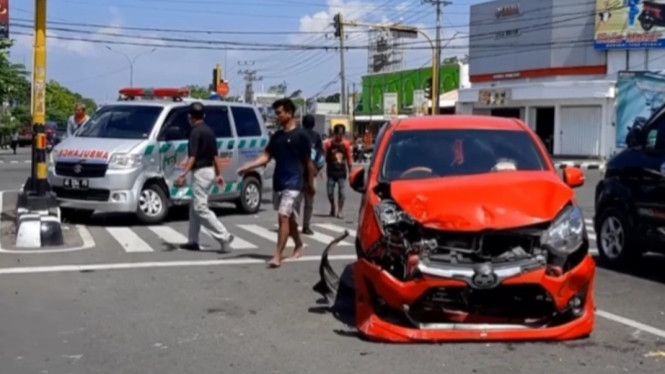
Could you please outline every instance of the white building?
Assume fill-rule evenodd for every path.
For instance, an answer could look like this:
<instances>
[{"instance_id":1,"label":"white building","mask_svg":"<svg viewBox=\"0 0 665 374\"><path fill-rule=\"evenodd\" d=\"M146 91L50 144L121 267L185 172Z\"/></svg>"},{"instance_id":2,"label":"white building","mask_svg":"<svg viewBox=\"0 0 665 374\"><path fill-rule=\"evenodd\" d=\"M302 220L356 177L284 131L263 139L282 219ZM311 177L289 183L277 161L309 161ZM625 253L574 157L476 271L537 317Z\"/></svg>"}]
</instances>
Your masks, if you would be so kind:
<instances>
[{"instance_id":1,"label":"white building","mask_svg":"<svg viewBox=\"0 0 665 374\"><path fill-rule=\"evenodd\" d=\"M559 156L608 158L614 152L616 141L615 110L617 72L628 70L665 70L665 51L652 49L630 50L595 50L594 43L597 15L595 0L558 0L523 2L519 3L513 0L498 0L471 6L469 56L470 86L459 90L457 112L521 118L535 130L553 155ZM578 17L571 17L572 11L578 13Z\"/></svg>"}]
</instances>

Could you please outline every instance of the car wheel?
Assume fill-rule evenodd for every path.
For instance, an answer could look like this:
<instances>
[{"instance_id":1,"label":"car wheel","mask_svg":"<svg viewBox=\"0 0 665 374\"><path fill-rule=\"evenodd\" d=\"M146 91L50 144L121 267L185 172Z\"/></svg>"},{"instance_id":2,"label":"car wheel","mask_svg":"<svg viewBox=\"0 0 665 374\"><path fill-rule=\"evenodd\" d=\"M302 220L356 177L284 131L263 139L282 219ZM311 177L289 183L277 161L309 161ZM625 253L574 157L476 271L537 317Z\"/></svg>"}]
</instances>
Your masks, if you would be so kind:
<instances>
[{"instance_id":1,"label":"car wheel","mask_svg":"<svg viewBox=\"0 0 665 374\"><path fill-rule=\"evenodd\" d=\"M611 207L602 213L598 222L597 233L597 244L601 261L611 267L623 267L637 258L642 254L634 247L634 229L630 223L626 214L623 210L616 207Z\"/></svg>"},{"instance_id":2,"label":"car wheel","mask_svg":"<svg viewBox=\"0 0 665 374\"><path fill-rule=\"evenodd\" d=\"M88 222L94 213L94 210L84 209L64 208L60 208L60 217L62 222L67 223L88 223Z\"/></svg>"},{"instance_id":3,"label":"car wheel","mask_svg":"<svg viewBox=\"0 0 665 374\"><path fill-rule=\"evenodd\" d=\"M162 222L168 213L168 201L165 193L159 185L155 183L151 183L144 186L139 196L139 200L137 206L137 216L140 222L144 224L158 224Z\"/></svg>"},{"instance_id":4,"label":"car wheel","mask_svg":"<svg viewBox=\"0 0 665 374\"><path fill-rule=\"evenodd\" d=\"M261 185L257 178L253 176L248 176L242 180L242 186L239 199L236 204L238 209L247 214L254 214L258 212L260 208L262 196L262 190Z\"/></svg>"}]
</instances>

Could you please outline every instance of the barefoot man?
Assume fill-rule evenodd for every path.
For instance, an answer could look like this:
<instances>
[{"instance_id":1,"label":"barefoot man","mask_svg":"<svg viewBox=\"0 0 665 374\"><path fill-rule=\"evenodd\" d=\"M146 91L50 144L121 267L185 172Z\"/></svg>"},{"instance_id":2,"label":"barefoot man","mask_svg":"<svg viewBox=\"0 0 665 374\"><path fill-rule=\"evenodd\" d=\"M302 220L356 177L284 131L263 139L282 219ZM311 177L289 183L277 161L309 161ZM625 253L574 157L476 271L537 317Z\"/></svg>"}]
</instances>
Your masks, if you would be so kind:
<instances>
[{"instance_id":1,"label":"barefoot man","mask_svg":"<svg viewBox=\"0 0 665 374\"><path fill-rule=\"evenodd\" d=\"M290 99L284 98L274 102L272 106L274 110L281 128L273 134L263 154L254 161L247 164L237 170L240 175L252 169L266 165L271 159L275 159L275 169L273 179L273 204L278 213L278 221L279 227L277 248L275 255L269 264L272 269L280 266L283 259L283 254L289 235L293 238L295 245L293 257L297 258L302 255L303 243L298 232L297 215L302 197L301 190L313 196L314 192L314 178L316 170L311 158L311 144L307 135L302 129L297 127L294 119L295 105Z\"/></svg>"}]
</instances>

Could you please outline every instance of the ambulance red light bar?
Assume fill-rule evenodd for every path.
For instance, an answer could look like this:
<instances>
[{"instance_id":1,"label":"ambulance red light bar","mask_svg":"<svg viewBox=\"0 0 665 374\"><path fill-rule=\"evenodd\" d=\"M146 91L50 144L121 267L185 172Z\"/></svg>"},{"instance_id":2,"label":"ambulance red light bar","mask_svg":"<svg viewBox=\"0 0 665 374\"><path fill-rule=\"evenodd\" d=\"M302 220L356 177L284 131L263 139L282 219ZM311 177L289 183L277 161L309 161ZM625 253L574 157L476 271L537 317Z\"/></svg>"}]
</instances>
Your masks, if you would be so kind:
<instances>
[{"instance_id":1,"label":"ambulance red light bar","mask_svg":"<svg viewBox=\"0 0 665 374\"><path fill-rule=\"evenodd\" d=\"M185 97L189 96L190 92L188 89L180 88L140 88L131 87L127 88L123 88L119 90L119 94L127 98L133 98L137 97L148 98L160 97L179 98Z\"/></svg>"}]
</instances>

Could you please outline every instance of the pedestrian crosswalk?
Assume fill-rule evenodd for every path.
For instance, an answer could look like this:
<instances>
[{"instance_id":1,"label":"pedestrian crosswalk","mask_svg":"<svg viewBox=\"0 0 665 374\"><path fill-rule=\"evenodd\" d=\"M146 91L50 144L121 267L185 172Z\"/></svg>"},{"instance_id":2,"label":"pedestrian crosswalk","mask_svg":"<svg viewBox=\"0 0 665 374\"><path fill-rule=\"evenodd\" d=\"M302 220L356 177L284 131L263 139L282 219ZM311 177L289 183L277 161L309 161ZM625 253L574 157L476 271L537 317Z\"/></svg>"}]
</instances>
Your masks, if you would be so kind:
<instances>
[{"instance_id":1,"label":"pedestrian crosswalk","mask_svg":"<svg viewBox=\"0 0 665 374\"><path fill-rule=\"evenodd\" d=\"M93 247L107 251L119 251L126 254L146 254L164 252L172 252L178 249L180 245L187 242L187 232L188 228L186 222L177 222L172 224L153 226L79 226L75 228L80 231L81 237L93 238L94 243L88 247ZM268 254L273 251L278 240L277 225L273 223L258 222L254 223L225 223L226 227L236 237L229 247L234 250L249 250ZM312 224L313 235L300 235L306 248L312 249L316 252L321 251L331 242L346 230L350 235L337 245L341 250L346 249L346 253L353 253L357 231L344 221L337 222L321 222ZM219 246L207 229L201 228L200 245L205 250L219 250ZM591 219L586 219L585 223L590 241L590 254L597 255L596 236ZM287 248L293 248L295 244L290 237L287 243Z\"/></svg>"},{"instance_id":2,"label":"pedestrian crosswalk","mask_svg":"<svg viewBox=\"0 0 665 374\"><path fill-rule=\"evenodd\" d=\"M107 248L118 247L126 253L145 253L171 251L176 247L187 242L187 224L177 225L118 227L84 226L78 229L89 231L95 240L97 246ZM236 237L229 247L234 250L274 249L278 238L277 225L243 224L226 224L226 228ZM313 223L311 228L315 232L311 235L300 235L306 247L322 248L321 250L346 230L350 232L350 238L340 242L338 246L352 248L356 231L342 224L324 223ZM202 227L200 237L202 249L220 249L209 231ZM294 246L293 241L290 237L287 246Z\"/></svg>"}]
</instances>

